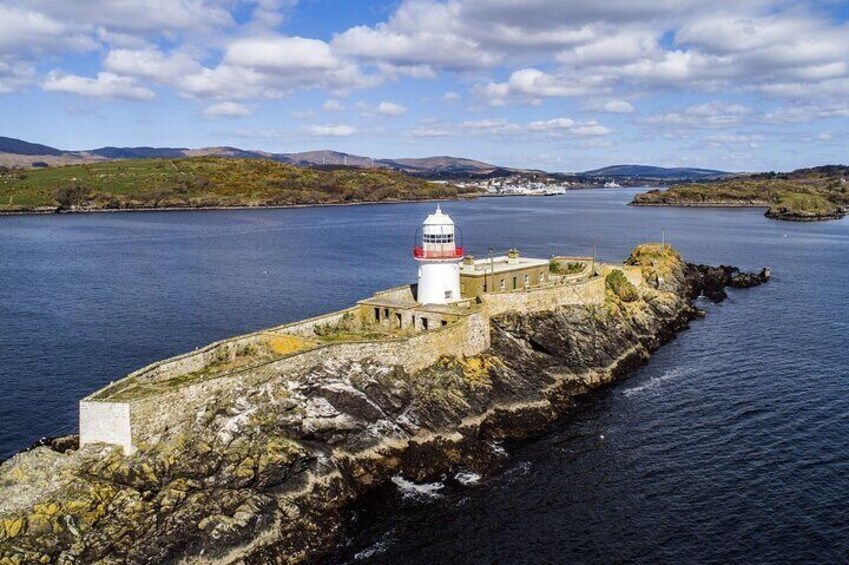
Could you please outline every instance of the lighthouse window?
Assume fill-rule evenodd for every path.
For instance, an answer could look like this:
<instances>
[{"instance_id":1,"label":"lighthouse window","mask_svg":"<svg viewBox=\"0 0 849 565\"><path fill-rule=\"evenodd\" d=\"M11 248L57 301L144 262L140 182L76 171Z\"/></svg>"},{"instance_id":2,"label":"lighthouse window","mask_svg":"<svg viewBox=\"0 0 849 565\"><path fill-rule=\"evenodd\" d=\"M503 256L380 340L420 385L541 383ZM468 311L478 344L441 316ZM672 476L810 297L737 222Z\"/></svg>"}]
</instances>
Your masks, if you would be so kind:
<instances>
[{"instance_id":1,"label":"lighthouse window","mask_svg":"<svg viewBox=\"0 0 849 565\"><path fill-rule=\"evenodd\" d=\"M422 240L426 243L453 243L453 234L424 234L424 239Z\"/></svg>"},{"instance_id":2,"label":"lighthouse window","mask_svg":"<svg viewBox=\"0 0 849 565\"><path fill-rule=\"evenodd\" d=\"M530 283L530 277L527 273L526 275L525 273L524 278L525 285L529 285Z\"/></svg>"},{"instance_id":3,"label":"lighthouse window","mask_svg":"<svg viewBox=\"0 0 849 565\"><path fill-rule=\"evenodd\" d=\"M500 281L500 289L503 290L506 288L505 281L506 280L502 279Z\"/></svg>"}]
</instances>

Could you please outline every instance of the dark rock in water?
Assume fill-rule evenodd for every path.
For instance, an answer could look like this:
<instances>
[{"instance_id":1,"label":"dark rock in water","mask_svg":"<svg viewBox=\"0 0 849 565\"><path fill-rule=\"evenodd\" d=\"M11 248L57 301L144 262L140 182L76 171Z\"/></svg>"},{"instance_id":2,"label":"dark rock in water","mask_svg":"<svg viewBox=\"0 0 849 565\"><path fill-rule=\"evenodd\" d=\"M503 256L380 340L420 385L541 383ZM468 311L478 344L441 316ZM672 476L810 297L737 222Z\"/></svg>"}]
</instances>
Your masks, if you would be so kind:
<instances>
[{"instance_id":1,"label":"dark rock in water","mask_svg":"<svg viewBox=\"0 0 849 565\"><path fill-rule=\"evenodd\" d=\"M702 295L714 302L720 302L728 297L725 288L729 287L736 288L748 288L760 285L768 281L770 277L770 270L764 267L759 274L744 273L735 267L722 265L717 267L704 265L690 265L694 280L690 296L693 298Z\"/></svg>"},{"instance_id":2,"label":"dark rock in water","mask_svg":"<svg viewBox=\"0 0 849 565\"><path fill-rule=\"evenodd\" d=\"M246 563L300 563L328 553L347 531L346 508L365 493L399 475L414 481L431 481L459 468L485 474L499 459L490 441L540 434L575 403L575 398L626 375L702 313L690 303L699 294L721 301L726 286L748 287L764 281L769 276L745 274L734 268L686 265L669 247L640 246L628 261L641 267L648 284L638 286L638 299L626 302L609 292L605 304L562 307L539 313L511 312L490 319L491 348L476 357L448 357L414 374L375 362L322 363L296 374L277 374L255 387L234 387L230 394L210 399L198 413L186 414L186 422L127 458L115 447L91 445L74 450L74 439L45 440L44 445L15 456L0 467L0 558L11 562Z\"/></svg>"}]
</instances>

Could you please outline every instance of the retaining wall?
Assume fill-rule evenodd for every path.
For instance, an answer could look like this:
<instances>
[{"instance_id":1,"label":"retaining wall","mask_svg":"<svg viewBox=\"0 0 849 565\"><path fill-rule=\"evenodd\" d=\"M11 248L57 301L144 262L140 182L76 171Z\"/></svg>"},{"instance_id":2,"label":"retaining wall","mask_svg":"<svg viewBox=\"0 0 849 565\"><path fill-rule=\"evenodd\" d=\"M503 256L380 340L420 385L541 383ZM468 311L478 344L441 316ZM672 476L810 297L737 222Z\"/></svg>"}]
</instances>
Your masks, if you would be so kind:
<instances>
[{"instance_id":1,"label":"retaining wall","mask_svg":"<svg viewBox=\"0 0 849 565\"><path fill-rule=\"evenodd\" d=\"M567 284L558 284L549 288L543 288L491 293L482 296L485 310L488 315L492 317L510 311L520 311L524 313L533 313L550 310L565 305L579 305L602 304L605 299L605 282L603 277L595 277L584 282Z\"/></svg>"}]
</instances>

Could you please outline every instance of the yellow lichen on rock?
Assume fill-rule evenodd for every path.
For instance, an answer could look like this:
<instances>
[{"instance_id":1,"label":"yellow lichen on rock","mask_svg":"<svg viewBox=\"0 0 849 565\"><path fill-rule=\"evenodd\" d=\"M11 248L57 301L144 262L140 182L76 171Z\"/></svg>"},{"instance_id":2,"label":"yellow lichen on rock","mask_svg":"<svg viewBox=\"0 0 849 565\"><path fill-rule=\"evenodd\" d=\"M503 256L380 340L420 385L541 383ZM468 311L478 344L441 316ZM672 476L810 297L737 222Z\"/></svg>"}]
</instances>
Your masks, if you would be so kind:
<instances>
[{"instance_id":1,"label":"yellow lichen on rock","mask_svg":"<svg viewBox=\"0 0 849 565\"><path fill-rule=\"evenodd\" d=\"M272 352L278 355L286 355L306 349L314 345L312 342L298 336L292 335L276 335L268 338L265 343Z\"/></svg>"},{"instance_id":2,"label":"yellow lichen on rock","mask_svg":"<svg viewBox=\"0 0 849 565\"><path fill-rule=\"evenodd\" d=\"M26 519L22 517L17 518L10 518L0 519L0 539L7 539L14 538L26 531L27 523Z\"/></svg>"},{"instance_id":3,"label":"yellow lichen on rock","mask_svg":"<svg viewBox=\"0 0 849 565\"><path fill-rule=\"evenodd\" d=\"M459 360L459 363L462 368L464 380L473 387L482 386L488 387L492 385L492 380L488 370L500 363L500 360L488 355L478 355L480 356L469 357Z\"/></svg>"}]
</instances>

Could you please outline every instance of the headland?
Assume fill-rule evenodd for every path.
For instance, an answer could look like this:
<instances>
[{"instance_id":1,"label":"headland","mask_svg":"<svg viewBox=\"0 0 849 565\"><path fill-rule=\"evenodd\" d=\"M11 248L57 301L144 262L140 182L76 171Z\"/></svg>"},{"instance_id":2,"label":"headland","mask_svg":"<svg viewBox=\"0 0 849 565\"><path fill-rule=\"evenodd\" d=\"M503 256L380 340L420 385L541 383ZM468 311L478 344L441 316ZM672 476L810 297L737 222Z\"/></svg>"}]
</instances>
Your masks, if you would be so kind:
<instances>
[{"instance_id":1,"label":"headland","mask_svg":"<svg viewBox=\"0 0 849 565\"><path fill-rule=\"evenodd\" d=\"M467 262L469 294L449 305L422 305L415 301L416 286L392 288L343 311L231 339L146 367L81 401L81 447L68 437L19 454L0 466L0 556L11 563L48 562L72 563L129 562L231 563L304 562L322 554L345 531L347 504L396 475L423 482L455 467L485 472L499 459L492 440L526 437L546 430L579 396L622 377L701 314L690 303L700 293L721 301L724 287L759 285L767 276L744 275L733 269L687 265L670 247L654 243L636 248L624 266L600 263L588 258L555 258L540 280L529 282L540 266L532 260L507 267L518 255ZM471 291L473 278L488 277L487 292Z\"/></svg>"}]
</instances>

